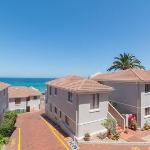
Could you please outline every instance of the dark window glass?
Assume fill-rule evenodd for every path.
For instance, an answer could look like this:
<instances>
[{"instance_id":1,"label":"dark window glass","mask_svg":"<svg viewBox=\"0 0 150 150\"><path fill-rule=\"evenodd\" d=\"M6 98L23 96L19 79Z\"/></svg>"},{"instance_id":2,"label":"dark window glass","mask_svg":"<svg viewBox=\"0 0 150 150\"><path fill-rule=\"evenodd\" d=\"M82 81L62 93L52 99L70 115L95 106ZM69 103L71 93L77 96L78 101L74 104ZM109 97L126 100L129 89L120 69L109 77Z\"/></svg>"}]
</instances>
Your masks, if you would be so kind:
<instances>
[{"instance_id":1,"label":"dark window glass","mask_svg":"<svg viewBox=\"0 0 150 150\"><path fill-rule=\"evenodd\" d=\"M145 91L146 93L150 92L150 84L145 84Z\"/></svg>"},{"instance_id":2,"label":"dark window glass","mask_svg":"<svg viewBox=\"0 0 150 150\"><path fill-rule=\"evenodd\" d=\"M69 119L66 115L65 117L65 122L68 126L69 124Z\"/></svg>"},{"instance_id":3,"label":"dark window glass","mask_svg":"<svg viewBox=\"0 0 150 150\"><path fill-rule=\"evenodd\" d=\"M55 112L57 115L57 108L55 106Z\"/></svg>"},{"instance_id":4,"label":"dark window glass","mask_svg":"<svg viewBox=\"0 0 150 150\"><path fill-rule=\"evenodd\" d=\"M72 103L73 99L73 94L70 92L68 92L68 101Z\"/></svg>"},{"instance_id":5,"label":"dark window glass","mask_svg":"<svg viewBox=\"0 0 150 150\"><path fill-rule=\"evenodd\" d=\"M57 95L57 88L55 88L55 95Z\"/></svg>"},{"instance_id":6,"label":"dark window glass","mask_svg":"<svg viewBox=\"0 0 150 150\"><path fill-rule=\"evenodd\" d=\"M20 98L16 98L15 100L15 104L20 104L21 103L21 99Z\"/></svg>"}]
</instances>

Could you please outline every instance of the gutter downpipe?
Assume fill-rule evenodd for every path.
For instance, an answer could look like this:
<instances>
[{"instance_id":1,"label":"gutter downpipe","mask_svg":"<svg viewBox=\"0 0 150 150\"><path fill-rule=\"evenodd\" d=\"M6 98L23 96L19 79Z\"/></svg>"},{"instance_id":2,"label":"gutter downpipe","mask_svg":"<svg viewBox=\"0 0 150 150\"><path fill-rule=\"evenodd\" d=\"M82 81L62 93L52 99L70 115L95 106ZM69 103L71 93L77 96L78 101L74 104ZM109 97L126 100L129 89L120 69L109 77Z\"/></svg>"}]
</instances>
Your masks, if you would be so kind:
<instances>
[{"instance_id":1,"label":"gutter downpipe","mask_svg":"<svg viewBox=\"0 0 150 150\"><path fill-rule=\"evenodd\" d=\"M140 89L139 85L140 85L137 81L138 89L138 95L137 108L137 120L139 120L139 116L140 118L140 125L139 123L141 129L141 116L140 117L138 112L138 111L140 107L139 106L139 102L141 105L140 94ZM140 110L141 112L141 109Z\"/></svg>"},{"instance_id":2,"label":"gutter downpipe","mask_svg":"<svg viewBox=\"0 0 150 150\"><path fill-rule=\"evenodd\" d=\"M78 137L78 129L79 115L79 98L78 94L76 95L77 97L76 110L76 137Z\"/></svg>"}]
</instances>

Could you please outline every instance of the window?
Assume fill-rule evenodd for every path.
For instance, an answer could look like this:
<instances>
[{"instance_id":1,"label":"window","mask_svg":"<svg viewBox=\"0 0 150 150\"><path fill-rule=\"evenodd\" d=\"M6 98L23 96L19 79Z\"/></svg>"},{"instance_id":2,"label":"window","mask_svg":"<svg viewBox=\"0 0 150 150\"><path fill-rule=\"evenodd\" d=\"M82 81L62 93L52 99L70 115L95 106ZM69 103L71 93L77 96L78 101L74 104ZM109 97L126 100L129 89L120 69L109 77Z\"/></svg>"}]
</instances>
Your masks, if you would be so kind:
<instances>
[{"instance_id":1,"label":"window","mask_svg":"<svg viewBox=\"0 0 150 150\"><path fill-rule=\"evenodd\" d=\"M57 95L57 88L55 88L55 95Z\"/></svg>"},{"instance_id":2,"label":"window","mask_svg":"<svg viewBox=\"0 0 150 150\"><path fill-rule=\"evenodd\" d=\"M72 102L73 98L73 96L71 92L68 92L68 101L71 102Z\"/></svg>"},{"instance_id":3,"label":"window","mask_svg":"<svg viewBox=\"0 0 150 150\"><path fill-rule=\"evenodd\" d=\"M60 110L60 119L62 115L61 111Z\"/></svg>"},{"instance_id":4,"label":"window","mask_svg":"<svg viewBox=\"0 0 150 150\"><path fill-rule=\"evenodd\" d=\"M52 87L49 87L49 95L52 95Z\"/></svg>"},{"instance_id":5,"label":"window","mask_svg":"<svg viewBox=\"0 0 150 150\"><path fill-rule=\"evenodd\" d=\"M37 99L37 96L34 96L33 99Z\"/></svg>"},{"instance_id":6,"label":"window","mask_svg":"<svg viewBox=\"0 0 150 150\"><path fill-rule=\"evenodd\" d=\"M69 119L66 115L65 117L65 122L68 126L69 124Z\"/></svg>"},{"instance_id":7,"label":"window","mask_svg":"<svg viewBox=\"0 0 150 150\"><path fill-rule=\"evenodd\" d=\"M55 106L55 112L57 115L57 108Z\"/></svg>"},{"instance_id":8,"label":"window","mask_svg":"<svg viewBox=\"0 0 150 150\"><path fill-rule=\"evenodd\" d=\"M95 109L99 108L99 94L93 94L92 104L91 105L91 109Z\"/></svg>"},{"instance_id":9,"label":"window","mask_svg":"<svg viewBox=\"0 0 150 150\"><path fill-rule=\"evenodd\" d=\"M21 103L21 99L20 98L16 98L15 100L15 104L20 104Z\"/></svg>"},{"instance_id":10,"label":"window","mask_svg":"<svg viewBox=\"0 0 150 150\"><path fill-rule=\"evenodd\" d=\"M27 96L26 101L30 101L30 97L28 97Z\"/></svg>"},{"instance_id":11,"label":"window","mask_svg":"<svg viewBox=\"0 0 150 150\"><path fill-rule=\"evenodd\" d=\"M52 113L52 104L50 102L50 110Z\"/></svg>"},{"instance_id":12,"label":"window","mask_svg":"<svg viewBox=\"0 0 150 150\"><path fill-rule=\"evenodd\" d=\"M145 84L145 93L146 93L150 92L150 84Z\"/></svg>"},{"instance_id":13,"label":"window","mask_svg":"<svg viewBox=\"0 0 150 150\"><path fill-rule=\"evenodd\" d=\"M145 109L145 113L146 117L148 115L150 115L150 107L146 108Z\"/></svg>"}]
</instances>

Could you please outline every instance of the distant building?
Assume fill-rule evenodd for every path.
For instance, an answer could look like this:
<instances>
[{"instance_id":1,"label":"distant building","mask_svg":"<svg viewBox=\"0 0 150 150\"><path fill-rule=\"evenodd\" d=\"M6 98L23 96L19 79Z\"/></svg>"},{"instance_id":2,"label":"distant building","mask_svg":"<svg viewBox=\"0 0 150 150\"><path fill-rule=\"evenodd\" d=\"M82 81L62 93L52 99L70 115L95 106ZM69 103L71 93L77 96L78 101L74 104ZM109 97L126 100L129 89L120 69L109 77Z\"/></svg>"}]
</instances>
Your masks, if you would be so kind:
<instances>
[{"instance_id":1,"label":"distant building","mask_svg":"<svg viewBox=\"0 0 150 150\"><path fill-rule=\"evenodd\" d=\"M108 116L109 106L111 106L111 104L109 104L108 98L113 89L109 86L103 85L93 80L89 79L85 79L78 76L69 76L62 78L51 81L47 83L46 105L45 106L46 115L57 124L67 133L72 137L77 137L75 138L79 139L83 138L86 133L93 134L106 131L106 128L101 124L103 120L107 118ZM116 112L114 109L112 110Z\"/></svg>"},{"instance_id":2,"label":"distant building","mask_svg":"<svg viewBox=\"0 0 150 150\"><path fill-rule=\"evenodd\" d=\"M5 83L1 82L0 83L0 120L1 120L5 111L7 110L8 106L8 89L9 85Z\"/></svg>"},{"instance_id":3,"label":"distant building","mask_svg":"<svg viewBox=\"0 0 150 150\"><path fill-rule=\"evenodd\" d=\"M9 102L9 108L8 106L9 111L26 112L34 111L35 110L39 110L40 108L40 98L41 94L37 89L30 87L23 87L19 86L13 87L13 86L8 88Z\"/></svg>"}]
</instances>

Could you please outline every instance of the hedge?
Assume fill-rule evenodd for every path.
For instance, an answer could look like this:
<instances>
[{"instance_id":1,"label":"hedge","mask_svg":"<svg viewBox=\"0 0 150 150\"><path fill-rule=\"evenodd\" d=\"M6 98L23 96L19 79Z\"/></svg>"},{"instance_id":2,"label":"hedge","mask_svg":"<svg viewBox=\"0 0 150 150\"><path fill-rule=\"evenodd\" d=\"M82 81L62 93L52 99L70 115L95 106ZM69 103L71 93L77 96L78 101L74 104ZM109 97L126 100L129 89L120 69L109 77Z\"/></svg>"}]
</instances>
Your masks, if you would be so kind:
<instances>
[{"instance_id":1,"label":"hedge","mask_svg":"<svg viewBox=\"0 0 150 150\"><path fill-rule=\"evenodd\" d=\"M0 144L6 144L8 140L8 136L9 138L13 132L15 128L16 119L17 117L17 113L15 112L6 112L4 115L4 119L2 121L0 125Z\"/></svg>"}]
</instances>

